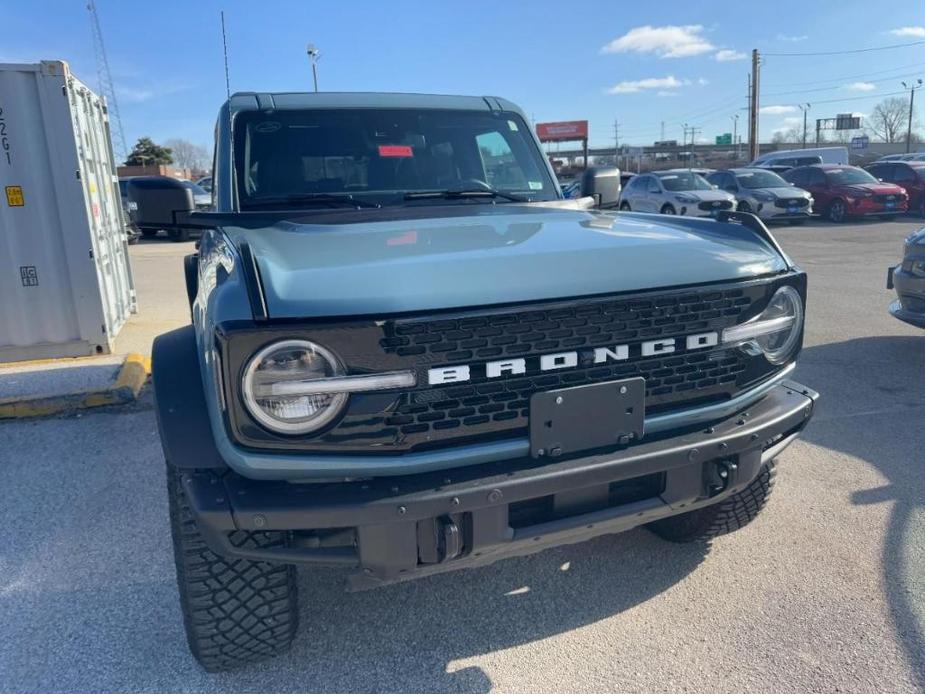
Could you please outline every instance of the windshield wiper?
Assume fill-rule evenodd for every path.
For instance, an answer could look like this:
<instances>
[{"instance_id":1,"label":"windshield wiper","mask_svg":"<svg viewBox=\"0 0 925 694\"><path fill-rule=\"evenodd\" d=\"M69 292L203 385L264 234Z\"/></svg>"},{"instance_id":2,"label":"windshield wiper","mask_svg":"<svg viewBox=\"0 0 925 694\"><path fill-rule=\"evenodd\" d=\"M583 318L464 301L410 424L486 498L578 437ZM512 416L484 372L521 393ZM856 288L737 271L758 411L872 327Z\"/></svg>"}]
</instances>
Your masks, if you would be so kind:
<instances>
[{"instance_id":1,"label":"windshield wiper","mask_svg":"<svg viewBox=\"0 0 925 694\"><path fill-rule=\"evenodd\" d=\"M411 191L404 194L404 200L427 199L455 199L478 198L501 198L515 202L529 202L527 198L517 195L504 192L494 188L487 188L459 189L455 189L428 191Z\"/></svg>"},{"instance_id":2,"label":"windshield wiper","mask_svg":"<svg viewBox=\"0 0 925 694\"><path fill-rule=\"evenodd\" d=\"M312 193L308 194L297 194L281 196L273 196L259 197L245 201L245 206L249 208L283 204L315 204L335 206L348 206L356 208L380 208L381 204L355 199L353 195L347 194L342 195L326 193Z\"/></svg>"}]
</instances>

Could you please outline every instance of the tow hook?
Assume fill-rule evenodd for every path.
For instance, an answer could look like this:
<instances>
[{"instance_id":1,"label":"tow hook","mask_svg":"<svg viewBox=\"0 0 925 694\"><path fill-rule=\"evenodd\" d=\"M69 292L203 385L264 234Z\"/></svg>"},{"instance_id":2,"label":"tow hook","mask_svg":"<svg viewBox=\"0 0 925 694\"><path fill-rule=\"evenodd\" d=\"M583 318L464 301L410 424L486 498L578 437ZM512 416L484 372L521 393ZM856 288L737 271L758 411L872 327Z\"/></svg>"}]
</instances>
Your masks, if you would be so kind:
<instances>
[{"instance_id":1,"label":"tow hook","mask_svg":"<svg viewBox=\"0 0 925 694\"><path fill-rule=\"evenodd\" d=\"M710 463L706 466L705 473L705 484L708 497L713 497L725 491L734 481L738 467L734 461L728 460L719 460Z\"/></svg>"}]
</instances>

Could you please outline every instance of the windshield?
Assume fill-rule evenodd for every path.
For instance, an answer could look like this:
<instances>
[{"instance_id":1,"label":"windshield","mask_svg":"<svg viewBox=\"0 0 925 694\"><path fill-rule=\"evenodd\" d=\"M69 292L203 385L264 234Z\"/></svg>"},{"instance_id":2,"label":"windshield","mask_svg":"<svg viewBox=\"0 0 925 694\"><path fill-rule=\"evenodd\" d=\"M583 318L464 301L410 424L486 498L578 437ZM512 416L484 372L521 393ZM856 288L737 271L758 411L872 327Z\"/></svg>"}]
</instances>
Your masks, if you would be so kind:
<instances>
[{"instance_id":1,"label":"windshield","mask_svg":"<svg viewBox=\"0 0 925 694\"><path fill-rule=\"evenodd\" d=\"M658 176L663 186L666 190L671 192L697 190L711 190L712 186L701 176L697 174L689 172L678 172L680 173L660 174Z\"/></svg>"},{"instance_id":2,"label":"windshield","mask_svg":"<svg viewBox=\"0 0 925 694\"><path fill-rule=\"evenodd\" d=\"M790 186L778 174L768 171L748 171L750 172L736 173L736 179L740 186L749 189L784 187Z\"/></svg>"},{"instance_id":3,"label":"windshield","mask_svg":"<svg viewBox=\"0 0 925 694\"><path fill-rule=\"evenodd\" d=\"M349 196L358 201L388 205L407 205L404 195L410 192L454 190L486 190L486 186L530 200L552 200L558 197L542 155L522 118L514 113L453 110L374 109L326 110L255 112L242 114L235 121L235 155L240 209L245 210L272 201L283 207L300 207L310 196ZM472 204L473 198L417 200L410 204ZM503 204L502 198L487 198Z\"/></svg>"},{"instance_id":4,"label":"windshield","mask_svg":"<svg viewBox=\"0 0 925 694\"><path fill-rule=\"evenodd\" d=\"M849 185L858 184L877 183L878 181L867 172L861 169L853 168L845 168L843 169L832 169L826 171L826 175L830 183L837 185Z\"/></svg>"}]
</instances>

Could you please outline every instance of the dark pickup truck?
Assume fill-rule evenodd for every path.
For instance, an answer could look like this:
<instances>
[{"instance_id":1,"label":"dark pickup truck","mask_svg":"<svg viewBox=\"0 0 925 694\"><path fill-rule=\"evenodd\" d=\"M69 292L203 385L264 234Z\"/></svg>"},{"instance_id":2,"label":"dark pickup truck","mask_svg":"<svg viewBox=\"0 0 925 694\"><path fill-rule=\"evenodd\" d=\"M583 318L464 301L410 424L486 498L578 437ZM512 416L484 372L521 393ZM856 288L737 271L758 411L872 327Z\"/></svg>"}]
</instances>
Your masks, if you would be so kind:
<instances>
[{"instance_id":1,"label":"dark pickup truck","mask_svg":"<svg viewBox=\"0 0 925 694\"><path fill-rule=\"evenodd\" d=\"M192 324L158 337L153 350L153 375L167 474L179 590L191 650L206 669L214 671L275 654L290 645L298 619L294 565L352 567L347 586L356 590L463 568L644 525L668 541L698 541L737 529L754 519L769 498L777 456L802 432L813 412L817 393L790 380L802 344L806 280L756 216L728 211L708 220L608 211L619 199L619 171L586 171L579 199L565 200L528 121L516 106L500 98L385 94L240 94L222 106L217 123L214 180L215 212L193 214L180 221L203 231L200 247L185 263Z\"/></svg>"}]
</instances>

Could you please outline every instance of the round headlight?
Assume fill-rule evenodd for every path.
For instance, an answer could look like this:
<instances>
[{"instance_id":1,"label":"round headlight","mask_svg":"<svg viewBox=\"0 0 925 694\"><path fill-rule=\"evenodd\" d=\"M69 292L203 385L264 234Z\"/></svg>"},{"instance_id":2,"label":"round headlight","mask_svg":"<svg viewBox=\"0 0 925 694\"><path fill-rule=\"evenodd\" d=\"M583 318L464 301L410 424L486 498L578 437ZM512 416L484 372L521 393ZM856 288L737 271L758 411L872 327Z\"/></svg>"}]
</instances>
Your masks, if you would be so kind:
<instances>
[{"instance_id":1,"label":"round headlight","mask_svg":"<svg viewBox=\"0 0 925 694\"><path fill-rule=\"evenodd\" d=\"M244 402L248 411L261 425L274 432L285 434L305 434L319 429L329 423L341 412L348 398L347 393L317 392L311 393L311 381L344 375L344 368L336 356L324 347L305 340L285 340L268 345L253 356L245 369L242 387Z\"/></svg>"},{"instance_id":2,"label":"round headlight","mask_svg":"<svg viewBox=\"0 0 925 694\"><path fill-rule=\"evenodd\" d=\"M764 353L766 358L773 364L781 364L787 361L792 354L799 339L803 322L803 307L799 293L791 286L782 286L774 295L765 309L756 321L774 321L781 325L781 329L756 337L755 340ZM792 320L775 320L788 318Z\"/></svg>"}]
</instances>

